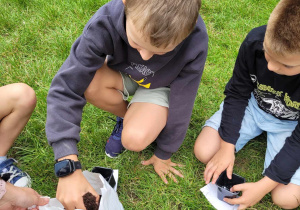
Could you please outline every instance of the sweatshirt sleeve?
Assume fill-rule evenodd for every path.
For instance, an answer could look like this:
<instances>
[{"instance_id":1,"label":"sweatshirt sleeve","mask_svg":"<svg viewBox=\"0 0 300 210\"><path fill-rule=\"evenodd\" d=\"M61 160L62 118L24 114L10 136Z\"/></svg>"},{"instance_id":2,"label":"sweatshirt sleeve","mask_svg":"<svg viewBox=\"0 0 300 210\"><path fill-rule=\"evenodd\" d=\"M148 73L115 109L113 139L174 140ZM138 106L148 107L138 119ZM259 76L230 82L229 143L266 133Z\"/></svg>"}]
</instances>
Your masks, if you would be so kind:
<instances>
[{"instance_id":1,"label":"sweatshirt sleeve","mask_svg":"<svg viewBox=\"0 0 300 210\"><path fill-rule=\"evenodd\" d=\"M271 162L269 166L265 171L265 175L269 177L271 179L277 182L281 183L286 184L290 183L291 178L295 173L298 168L299 170L300 164L300 120L298 120L298 124L290 137L287 138L283 147Z\"/></svg>"},{"instance_id":2,"label":"sweatshirt sleeve","mask_svg":"<svg viewBox=\"0 0 300 210\"><path fill-rule=\"evenodd\" d=\"M163 159L169 159L173 153L177 151L181 145L185 137L188 127L190 120L195 99L201 78L203 71L207 55L207 37L203 37L204 41L201 47L203 50L199 55L182 70L176 79L172 82L170 87L169 106L169 110L167 123L165 127L160 134L156 140L157 144L157 147L154 153L158 158ZM199 69L197 70L190 70L192 69Z\"/></svg>"},{"instance_id":3,"label":"sweatshirt sleeve","mask_svg":"<svg viewBox=\"0 0 300 210\"><path fill-rule=\"evenodd\" d=\"M56 159L69 155L74 154L78 155L77 144L80 139L79 134L83 108L86 103L84 93L94 76L96 71L103 65L106 55L112 53L112 45L111 40L107 31L101 27L99 22L95 24L91 24L86 27L83 34L76 40L72 46L70 54L54 78L47 96L47 110L46 133L49 144L53 147L55 158Z\"/></svg>"},{"instance_id":4,"label":"sweatshirt sleeve","mask_svg":"<svg viewBox=\"0 0 300 210\"><path fill-rule=\"evenodd\" d=\"M245 113L245 109L248 104L248 101L254 88L249 73L249 65L246 61L246 55L248 60L253 60L255 59L250 51L252 47L248 45L247 41L244 41L241 46L238 54L232 76L226 86L224 93L226 96L224 100L224 104L223 109L221 123L218 131L222 139L227 142L235 145L239 137L239 131L241 127L242 120Z\"/></svg>"}]
</instances>

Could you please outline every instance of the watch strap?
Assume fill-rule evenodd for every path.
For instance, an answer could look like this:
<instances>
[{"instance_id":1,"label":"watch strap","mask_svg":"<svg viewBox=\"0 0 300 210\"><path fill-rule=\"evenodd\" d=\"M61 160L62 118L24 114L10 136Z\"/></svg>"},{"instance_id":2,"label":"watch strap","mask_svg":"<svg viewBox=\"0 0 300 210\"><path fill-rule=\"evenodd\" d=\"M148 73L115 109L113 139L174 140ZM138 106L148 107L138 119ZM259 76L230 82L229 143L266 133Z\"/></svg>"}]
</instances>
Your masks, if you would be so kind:
<instances>
[{"instance_id":1,"label":"watch strap","mask_svg":"<svg viewBox=\"0 0 300 210\"><path fill-rule=\"evenodd\" d=\"M81 165L80 161L74 161L75 170L76 169L82 169L82 165Z\"/></svg>"},{"instance_id":2,"label":"watch strap","mask_svg":"<svg viewBox=\"0 0 300 210\"><path fill-rule=\"evenodd\" d=\"M6 182L4 180L0 179L0 198L1 200L4 195L5 195L6 191Z\"/></svg>"}]
</instances>

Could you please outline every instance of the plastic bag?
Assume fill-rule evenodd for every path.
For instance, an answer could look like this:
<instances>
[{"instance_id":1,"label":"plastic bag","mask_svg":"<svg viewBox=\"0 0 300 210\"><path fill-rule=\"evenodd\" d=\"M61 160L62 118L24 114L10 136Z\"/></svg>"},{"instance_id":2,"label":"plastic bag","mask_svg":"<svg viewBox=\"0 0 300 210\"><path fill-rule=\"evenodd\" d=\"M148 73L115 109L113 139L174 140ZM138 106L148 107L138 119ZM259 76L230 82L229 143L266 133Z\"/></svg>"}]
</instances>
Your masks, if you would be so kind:
<instances>
[{"instance_id":1,"label":"plastic bag","mask_svg":"<svg viewBox=\"0 0 300 210\"><path fill-rule=\"evenodd\" d=\"M122 210L124 209L118 198L118 196L116 192L117 186L117 184L116 184L114 188L111 187L108 182L104 179L102 175L98 173L94 173L87 171L83 171L83 173L85 177L98 194L101 195L100 203L99 208L98 210ZM57 200L58 199L52 198L47 205L38 207L41 210L64 210L64 209L63 205ZM114 179L115 179L117 183L118 177L118 171L114 169Z\"/></svg>"}]
</instances>

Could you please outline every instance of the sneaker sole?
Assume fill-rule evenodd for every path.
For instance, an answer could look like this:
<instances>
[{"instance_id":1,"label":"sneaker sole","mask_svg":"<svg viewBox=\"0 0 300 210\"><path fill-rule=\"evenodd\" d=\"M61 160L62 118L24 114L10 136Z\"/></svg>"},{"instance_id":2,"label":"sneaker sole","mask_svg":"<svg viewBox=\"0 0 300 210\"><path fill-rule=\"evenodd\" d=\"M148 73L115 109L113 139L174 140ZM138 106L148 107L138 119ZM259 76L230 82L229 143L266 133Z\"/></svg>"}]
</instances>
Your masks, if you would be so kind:
<instances>
[{"instance_id":1,"label":"sneaker sole","mask_svg":"<svg viewBox=\"0 0 300 210\"><path fill-rule=\"evenodd\" d=\"M110 158L114 159L118 157L120 155L118 155L114 157L109 154L105 151L105 154Z\"/></svg>"},{"instance_id":2,"label":"sneaker sole","mask_svg":"<svg viewBox=\"0 0 300 210\"><path fill-rule=\"evenodd\" d=\"M109 154L105 151L105 153L109 158L116 159L117 158L122 154L127 151L126 148L123 152L114 157Z\"/></svg>"}]
</instances>

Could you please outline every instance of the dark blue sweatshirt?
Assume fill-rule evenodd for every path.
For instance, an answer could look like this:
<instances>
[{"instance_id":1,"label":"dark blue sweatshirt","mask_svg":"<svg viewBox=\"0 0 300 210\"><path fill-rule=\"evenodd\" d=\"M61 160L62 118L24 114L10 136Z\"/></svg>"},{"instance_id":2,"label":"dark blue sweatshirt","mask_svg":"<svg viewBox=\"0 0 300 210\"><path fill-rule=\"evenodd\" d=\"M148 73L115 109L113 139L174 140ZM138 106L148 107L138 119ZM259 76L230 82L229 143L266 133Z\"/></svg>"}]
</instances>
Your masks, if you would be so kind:
<instances>
[{"instance_id":1,"label":"dark blue sweatshirt","mask_svg":"<svg viewBox=\"0 0 300 210\"><path fill-rule=\"evenodd\" d=\"M288 120L299 121L300 107L300 75L289 76L276 74L268 69L263 49L263 43L266 29L265 25L252 30L248 35L242 44L239 51L232 77L226 86L225 91L226 97L224 101L224 106L219 134L224 141L235 144L239 137L239 132L244 115L246 106L248 105L248 100L253 92L258 105L261 109L277 118L284 120ZM291 178L300 165L300 125L298 124L291 136L286 139L283 147L265 171L265 175L277 182L287 184L289 183Z\"/></svg>"},{"instance_id":2,"label":"dark blue sweatshirt","mask_svg":"<svg viewBox=\"0 0 300 210\"><path fill-rule=\"evenodd\" d=\"M167 159L171 157L172 153L176 152L182 143L188 127L197 91L203 71L208 49L208 37L204 22L199 15L194 31L172 51L162 55L154 55L151 59L144 61L141 57L138 51L130 46L126 35L124 7L122 0L113 0L98 10L88 22L84 29L82 34L73 44L70 54L54 78L49 91L47 99L47 113L46 132L49 143L53 148L56 159L72 154L78 154L77 145L80 139L79 134L81 129L80 124L82 116L82 110L86 103L84 96L85 91L94 77L95 73L103 64L107 57L108 62L108 66L114 70L126 73L136 81L145 80L141 85L151 89L161 87L170 87L169 110L167 124L155 141L158 143L154 154L161 159Z\"/></svg>"}]
</instances>

